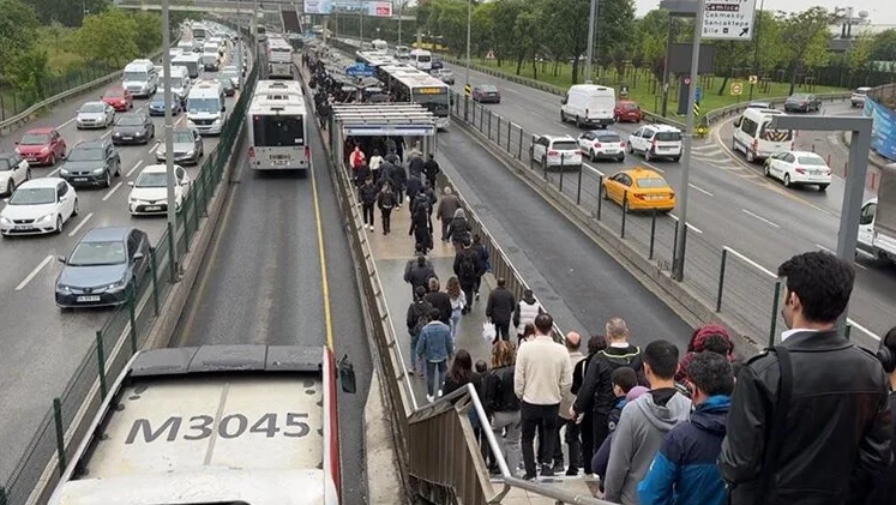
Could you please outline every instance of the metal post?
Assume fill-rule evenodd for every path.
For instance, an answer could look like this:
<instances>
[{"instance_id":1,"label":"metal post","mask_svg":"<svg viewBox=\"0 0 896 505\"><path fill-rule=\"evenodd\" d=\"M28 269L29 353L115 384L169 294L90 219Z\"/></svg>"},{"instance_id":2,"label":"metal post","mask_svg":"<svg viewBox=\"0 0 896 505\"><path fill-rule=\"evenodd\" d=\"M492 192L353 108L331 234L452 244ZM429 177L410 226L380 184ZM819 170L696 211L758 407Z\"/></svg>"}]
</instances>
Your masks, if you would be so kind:
<instances>
[{"instance_id":1,"label":"metal post","mask_svg":"<svg viewBox=\"0 0 896 505\"><path fill-rule=\"evenodd\" d=\"M471 36L472 14L472 0L468 0L467 19L466 48L465 86L471 85L470 78L471 56Z\"/></svg>"},{"instance_id":2,"label":"metal post","mask_svg":"<svg viewBox=\"0 0 896 505\"><path fill-rule=\"evenodd\" d=\"M165 110L164 115L164 138L166 153L167 192L167 218L169 226L174 227L176 223L175 204L176 200L175 191L174 152L173 139L172 135L173 125L171 91L171 83L169 78L163 83L164 103ZM171 76L171 58L168 49L170 45L170 0L162 0L162 20L163 46L165 50L163 54L163 71L166 76ZM176 247L171 247L171 254L172 265L177 265L177 252Z\"/></svg>"},{"instance_id":3,"label":"metal post","mask_svg":"<svg viewBox=\"0 0 896 505\"><path fill-rule=\"evenodd\" d=\"M681 194L680 203L680 220L682 224L680 239L677 244L677 250L674 257L673 272L673 279L683 282L687 231L687 209L689 189L689 180L691 168L691 159L694 129L694 111L695 93L689 90L688 97L686 128L683 145L682 162L683 169L680 187ZM690 86L695 86L698 78L699 56L706 0L698 0L692 50L692 59L690 73Z\"/></svg>"},{"instance_id":4,"label":"metal post","mask_svg":"<svg viewBox=\"0 0 896 505\"><path fill-rule=\"evenodd\" d=\"M67 457L65 451L65 443L63 422L61 401L58 397L53 399L53 404L54 420L57 444L57 451L59 463L60 475L63 475L67 466ZM5 495L5 491L2 502L6 502Z\"/></svg>"},{"instance_id":5,"label":"metal post","mask_svg":"<svg viewBox=\"0 0 896 505\"><path fill-rule=\"evenodd\" d=\"M722 248L722 255L720 269L718 287L716 306L715 312L720 312L722 303L723 294L725 277L727 260L728 250L727 248Z\"/></svg>"},{"instance_id":6,"label":"metal post","mask_svg":"<svg viewBox=\"0 0 896 505\"><path fill-rule=\"evenodd\" d=\"M753 71L754 75L758 76L759 72L760 39L761 34L759 30L760 29L762 13L764 9L764 0L761 0L759 12L755 20L755 47ZM748 101L752 101L754 85L751 79L750 85Z\"/></svg>"},{"instance_id":7,"label":"metal post","mask_svg":"<svg viewBox=\"0 0 896 505\"><path fill-rule=\"evenodd\" d=\"M497 115L497 127L496 142L500 148L501 132L501 117Z\"/></svg>"},{"instance_id":8,"label":"metal post","mask_svg":"<svg viewBox=\"0 0 896 505\"><path fill-rule=\"evenodd\" d=\"M563 183L564 179L565 165L564 154L561 154L560 175L559 186L559 190L562 196L563 192Z\"/></svg>"},{"instance_id":9,"label":"metal post","mask_svg":"<svg viewBox=\"0 0 896 505\"><path fill-rule=\"evenodd\" d=\"M775 285L774 297L769 336L769 347L773 347L775 342L776 326L778 313L778 309L782 282L781 279L777 279Z\"/></svg>"},{"instance_id":10,"label":"metal post","mask_svg":"<svg viewBox=\"0 0 896 505\"><path fill-rule=\"evenodd\" d=\"M102 398L105 399L108 391L107 390L105 364L105 358L103 344L103 336L102 331L98 330L95 334L96 345L97 353L98 373Z\"/></svg>"},{"instance_id":11,"label":"metal post","mask_svg":"<svg viewBox=\"0 0 896 505\"><path fill-rule=\"evenodd\" d=\"M626 189L623 196L622 213L622 217L620 234L620 238L625 239L626 220L628 212L628 192Z\"/></svg>"},{"instance_id":12,"label":"metal post","mask_svg":"<svg viewBox=\"0 0 896 505\"><path fill-rule=\"evenodd\" d=\"M651 223L650 240L649 247L649 260L653 260L654 256L655 240L656 222L656 218L657 214L656 208L652 208Z\"/></svg>"},{"instance_id":13,"label":"metal post","mask_svg":"<svg viewBox=\"0 0 896 505\"><path fill-rule=\"evenodd\" d=\"M602 174L599 178L598 204L597 211L597 220L599 221L601 220L602 206L603 198L601 194L603 186L603 178Z\"/></svg>"},{"instance_id":14,"label":"metal post","mask_svg":"<svg viewBox=\"0 0 896 505\"><path fill-rule=\"evenodd\" d=\"M479 120L479 131L482 132L483 126L483 111L480 105ZM474 102L474 110L476 106L476 105Z\"/></svg>"},{"instance_id":15,"label":"metal post","mask_svg":"<svg viewBox=\"0 0 896 505\"><path fill-rule=\"evenodd\" d=\"M578 172L577 193L576 200L576 204L579 205L581 204L581 192L583 172L583 168L581 167L580 167Z\"/></svg>"},{"instance_id":16,"label":"metal post","mask_svg":"<svg viewBox=\"0 0 896 505\"><path fill-rule=\"evenodd\" d=\"M178 269L176 261L176 255L175 251L177 246L175 239L174 227L171 222L167 222L167 234L169 246L169 260L171 272L170 277L171 284L175 284L177 281L177 273Z\"/></svg>"},{"instance_id":17,"label":"metal post","mask_svg":"<svg viewBox=\"0 0 896 505\"><path fill-rule=\"evenodd\" d=\"M138 348L137 339L136 308L138 287L134 286L130 295L128 304L130 324L130 336L132 355L137 353Z\"/></svg>"},{"instance_id":18,"label":"metal post","mask_svg":"<svg viewBox=\"0 0 896 505\"><path fill-rule=\"evenodd\" d=\"M238 32L237 46L238 50L237 55L237 68L239 75L240 92L245 89L245 79L243 71L242 60L243 57L242 44L243 33L240 26L241 18L242 0L237 0L237 34Z\"/></svg>"},{"instance_id":19,"label":"metal post","mask_svg":"<svg viewBox=\"0 0 896 505\"><path fill-rule=\"evenodd\" d=\"M469 123L470 106L470 102L469 97L465 92L464 97L464 108L463 121Z\"/></svg>"},{"instance_id":20,"label":"metal post","mask_svg":"<svg viewBox=\"0 0 896 505\"><path fill-rule=\"evenodd\" d=\"M520 130L519 139L519 144L518 157L517 155L518 160L521 160L522 156L522 151L524 132L521 126Z\"/></svg>"},{"instance_id":21,"label":"metal post","mask_svg":"<svg viewBox=\"0 0 896 505\"><path fill-rule=\"evenodd\" d=\"M398 29L398 40L397 45L401 45L402 35L402 25L403 9L405 4L405 0L401 0L399 12Z\"/></svg>"},{"instance_id":22,"label":"metal post","mask_svg":"<svg viewBox=\"0 0 896 505\"><path fill-rule=\"evenodd\" d=\"M493 114L491 110L489 110L488 113L488 120L487 125L488 129L487 136L489 140L491 140L492 118Z\"/></svg>"},{"instance_id":23,"label":"metal post","mask_svg":"<svg viewBox=\"0 0 896 505\"><path fill-rule=\"evenodd\" d=\"M667 43L664 64L662 87L662 104L661 113L663 117L667 117L668 103L669 71L669 55L673 38L673 33L675 18L670 10L669 15L667 34Z\"/></svg>"},{"instance_id":24,"label":"metal post","mask_svg":"<svg viewBox=\"0 0 896 505\"><path fill-rule=\"evenodd\" d=\"M592 64L594 53L594 43L597 18L597 0L591 0L590 5L590 11L586 57L585 64L585 84L592 84Z\"/></svg>"},{"instance_id":25,"label":"metal post","mask_svg":"<svg viewBox=\"0 0 896 505\"><path fill-rule=\"evenodd\" d=\"M363 6L366 4L362 4L362 8L360 9L359 10L359 48L363 49L363 16L364 18L363 10Z\"/></svg>"},{"instance_id":26,"label":"metal post","mask_svg":"<svg viewBox=\"0 0 896 505\"><path fill-rule=\"evenodd\" d=\"M679 221L675 220L674 228L673 245L673 256L672 260L674 266L675 262L675 254L677 250L677 245L679 237Z\"/></svg>"},{"instance_id":27,"label":"metal post","mask_svg":"<svg viewBox=\"0 0 896 505\"><path fill-rule=\"evenodd\" d=\"M160 299L158 285L158 277L157 264L156 251L155 247L150 247L150 268L154 302L154 313L157 318L160 312Z\"/></svg>"}]
</instances>

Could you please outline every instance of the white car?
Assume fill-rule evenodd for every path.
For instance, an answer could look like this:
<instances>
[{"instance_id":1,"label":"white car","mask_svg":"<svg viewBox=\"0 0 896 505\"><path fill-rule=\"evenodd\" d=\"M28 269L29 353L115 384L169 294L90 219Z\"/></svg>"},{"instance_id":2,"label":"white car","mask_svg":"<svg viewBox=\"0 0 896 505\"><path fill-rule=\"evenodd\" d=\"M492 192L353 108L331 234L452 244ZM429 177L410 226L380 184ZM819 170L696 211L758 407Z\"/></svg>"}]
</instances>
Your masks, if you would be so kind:
<instances>
[{"instance_id":1,"label":"white car","mask_svg":"<svg viewBox=\"0 0 896 505\"><path fill-rule=\"evenodd\" d=\"M239 71L235 66L226 66L221 72L220 78L229 78L235 88L239 89L239 82L240 78Z\"/></svg>"},{"instance_id":2,"label":"white car","mask_svg":"<svg viewBox=\"0 0 896 505\"><path fill-rule=\"evenodd\" d=\"M851 107L863 107L868 93L872 88L862 86L864 87L859 87L854 90L851 96Z\"/></svg>"},{"instance_id":3,"label":"white car","mask_svg":"<svg viewBox=\"0 0 896 505\"><path fill-rule=\"evenodd\" d=\"M30 164L17 153L13 152L11 153L0 153L0 192L5 195L11 196L17 186L31 179Z\"/></svg>"},{"instance_id":4,"label":"white car","mask_svg":"<svg viewBox=\"0 0 896 505\"><path fill-rule=\"evenodd\" d=\"M766 159L764 171L766 177L771 177L781 180L786 187L797 185L816 185L820 191L825 191L832 181L832 172L822 157L812 152L798 151L784 151L773 154Z\"/></svg>"},{"instance_id":5,"label":"white car","mask_svg":"<svg viewBox=\"0 0 896 505\"><path fill-rule=\"evenodd\" d=\"M544 135L537 138L530 149L531 159L541 164L544 168L561 167L566 167L581 168L582 162L582 153L575 139L569 136L556 136Z\"/></svg>"},{"instance_id":6,"label":"white car","mask_svg":"<svg viewBox=\"0 0 896 505\"><path fill-rule=\"evenodd\" d=\"M579 136L577 140L580 148L584 155L588 157L591 161L596 161L600 159L611 159L619 162L624 161L626 143L622 141L618 133L610 130L594 130L592 131L587 131Z\"/></svg>"},{"instance_id":7,"label":"white car","mask_svg":"<svg viewBox=\"0 0 896 505\"><path fill-rule=\"evenodd\" d=\"M167 178L166 165L159 164L145 167L137 178L135 182L127 182L132 188L128 201L130 215L144 215L163 214L167 212ZM176 178L174 187L176 211L179 212L191 186L191 180L184 169L176 164L174 168Z\"/></svg>"},{"instance_id":8,"label":"white car","mask_svg":"<svg viewBox=\"0 0 896 505\"><path fill-rule=\"evenodd\" d=\"M89 102L82 105L77 114L76 119L76 125L77 129L99 128L106 128L115 123L115 112L114 107L99 101Z\"/></svg>"},{"instance_id":9,"label":"white car","mask_svg":"<svg viewBox=\"0 0 896 505\"><path fill-rule=\"evenodd\" d=\"M659 124L654 124L641 127L629 136L627 147L629 153L642 153L646 162L650 162L654 158L666 157L678 162L682 152L682 135L679 129L671 126Z\"/></svg>"},{"instance_id":10,"label":"white car","mask_svg":"<svg viewBox=\"0 0 896 505\"><path fill-rule=\"evenodd\" d=\"M64 225L67 221L78 214L78 198L74 188L61 178L49 177L27 181L18 188L0 213L0 232L1 236L61 233Z\"/></svg>"}]
</instances>

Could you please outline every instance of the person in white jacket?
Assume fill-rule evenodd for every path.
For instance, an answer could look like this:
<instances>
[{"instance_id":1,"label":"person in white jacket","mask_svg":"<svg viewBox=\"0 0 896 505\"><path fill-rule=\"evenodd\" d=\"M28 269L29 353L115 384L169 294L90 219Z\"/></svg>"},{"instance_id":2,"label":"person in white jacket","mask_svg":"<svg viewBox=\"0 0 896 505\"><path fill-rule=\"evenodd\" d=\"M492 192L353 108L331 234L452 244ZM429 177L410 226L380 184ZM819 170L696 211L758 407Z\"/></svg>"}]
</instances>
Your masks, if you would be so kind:
<instances>
[{"instance_id":1,"label":"person in white jacket","mask_svg":"<svg viewBox=\"0 0 896 505\"><path fill-rule=\"evenodd\" d=\"M536 316L545 312L544 307L535 299L532 289L526 289L521 300L518 303L513 318L513 324L516 329L518 339L522 339L525 332L525 328L527 324L534 323Z\"/></svg>"}]
</instances>

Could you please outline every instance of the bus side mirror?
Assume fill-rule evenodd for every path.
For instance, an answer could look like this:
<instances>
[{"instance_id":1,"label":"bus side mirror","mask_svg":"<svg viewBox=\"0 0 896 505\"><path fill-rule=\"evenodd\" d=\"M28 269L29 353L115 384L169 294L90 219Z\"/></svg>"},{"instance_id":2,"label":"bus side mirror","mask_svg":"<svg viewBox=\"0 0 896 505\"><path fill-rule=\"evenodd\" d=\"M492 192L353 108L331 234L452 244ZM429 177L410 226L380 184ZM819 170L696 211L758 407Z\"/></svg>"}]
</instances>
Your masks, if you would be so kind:
<instances>
[{"instance_id":1,"label":"bus side mirror","mask_svg":"<svg viewBox=\"0 0 896 505\"><path fill-rule=\"evenodd\" d=\"M356 393L356 378L354 368L347 355L344 355L339 361L337 365L342 391L346 393L352 394Z\"/></svg>"}]
</instances>

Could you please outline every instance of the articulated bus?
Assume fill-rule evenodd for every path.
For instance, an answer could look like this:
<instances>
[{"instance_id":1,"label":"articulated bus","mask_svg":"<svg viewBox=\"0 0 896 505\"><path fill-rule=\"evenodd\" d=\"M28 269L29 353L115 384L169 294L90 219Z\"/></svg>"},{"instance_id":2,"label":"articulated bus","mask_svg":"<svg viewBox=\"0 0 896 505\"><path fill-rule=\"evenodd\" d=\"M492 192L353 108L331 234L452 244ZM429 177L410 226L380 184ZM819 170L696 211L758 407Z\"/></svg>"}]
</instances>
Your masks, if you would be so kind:
<instances>
[{"instance_id":1,"label":"articulated bus","mask_svg":"<svg viewBox=\"0 0 896 505\"><path fill-rule=\"evenodd\" d=\"M247 115L249 138L249 167L256 170L304 170L309 168L311 159L310 144L306 137L309 133L307 112L301 87L298 81L272 80L262 80L257 83Z\"/></svg>"},{"instance_id":2,"label":"articulated bus","mask_svg":"<svg viewBox=\"0 0 896 505\"><path fill-rule=\"evenodd\" d=\"M450 87L439 79L417 69L403 65L394 66L386 65L378 68L376 74L379 80L383 82L387 90L395 96L397 102L409 102L418 103L433 113L436 118L436 126L442 130L450 125L450 112L451 98Z\"/></svg>"},{"instance_id":3,"label":"articulated bus","mask_svg":"<svg viewBox=\"0 0 896 505\"><path fill-rule=\"evenodd\" d=\"M269 78L273 79L278 78L293 79L293 47L285 39L278 35L271 35L268 39L266 46L266 53L268 64Z\"/></svg>"},{"instance_id":4,"label":"articulated bus","mask_svg":"<svg viewBox=\"0 0 896 505\"><path fill-rule=\"evenodd\" d=\"M339 505L342 487L337 404L337 380L345 393L355 393L355 376L345 357L337 364L328 347L249 345L218 345L150 350L137 353L110 387L96 417L90 423L50 499L49 505L181 505L226 504L276 505Z\"/></svg>"}]
</instances>

